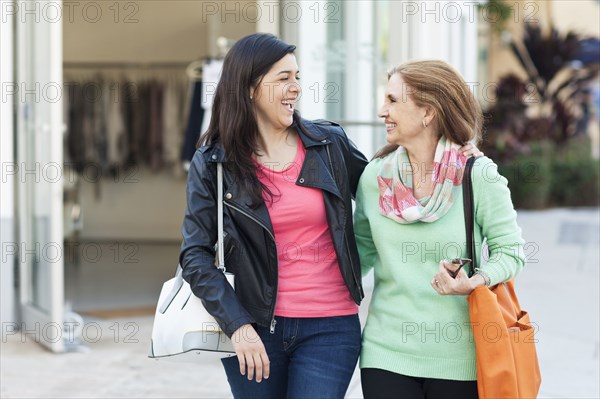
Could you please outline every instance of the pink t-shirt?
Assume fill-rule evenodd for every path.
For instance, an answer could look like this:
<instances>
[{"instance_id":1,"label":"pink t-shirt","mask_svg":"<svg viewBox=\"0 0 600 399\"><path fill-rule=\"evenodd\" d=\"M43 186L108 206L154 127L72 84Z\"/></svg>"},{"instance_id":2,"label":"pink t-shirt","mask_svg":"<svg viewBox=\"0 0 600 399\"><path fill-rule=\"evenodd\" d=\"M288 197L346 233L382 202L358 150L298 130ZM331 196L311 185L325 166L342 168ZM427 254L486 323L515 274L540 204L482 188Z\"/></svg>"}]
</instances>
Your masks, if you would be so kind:
<instances>
[{"instance_id":1,"label":"pink t-shirt","mask_svg":"<svg viewBox=\"0 0 600 399\"><path fill-rule=\"evenodd\" d=\"M266 197L266 203L274 230L279 261L278 276L278 288L275 315L286 317L321 317L351 315L358 313L358 307L352 299L341 275L326 218L323 195L320 189L299 186L295 184L301 170L306 151L299 138L296 158L279 173L259 163L258 179L268 187L274 195L272 203Z\"/></svg>"}]
</instances>

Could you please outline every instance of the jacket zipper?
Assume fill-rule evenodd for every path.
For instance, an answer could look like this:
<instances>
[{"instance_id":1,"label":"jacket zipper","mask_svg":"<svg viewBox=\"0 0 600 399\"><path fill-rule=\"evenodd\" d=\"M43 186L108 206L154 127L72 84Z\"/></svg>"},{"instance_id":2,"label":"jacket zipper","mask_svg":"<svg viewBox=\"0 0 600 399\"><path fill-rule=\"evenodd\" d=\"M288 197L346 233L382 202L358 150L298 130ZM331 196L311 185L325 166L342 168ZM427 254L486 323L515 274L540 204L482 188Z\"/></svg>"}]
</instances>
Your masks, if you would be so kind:
<instances>
[{"instance_id":1,"label":"jacket zipper","mask_svg":"<svg viewBox=\"0 0 600 399\"><path fill-rule=\"evenodd\" d=\"M226 202L224 202L224 204L233 209L243 214L254 221L267 231L273 240L274 242L275 240L274 236L266 226L257 219L248 213L235 206L230 204Z\"/></svg>"},{"instance_id":2,"label":"jacket zipper","mask_svg":"<svg viewBox=\"0 0 600 399\"><path fill-rule=\"evenodd\" d=\"M268 228L262 223L257 219L248 213L233 205L223 201L225 205L239 212L255 222L260 226L266 231L267 231L274 243L275 241L274 236ZM276 321L274 315L278 287L277 278L275 280L275 300L271 310L272 318L270 326L270 334L274 334L275 330Z\"/></svg>"}]
</instances>

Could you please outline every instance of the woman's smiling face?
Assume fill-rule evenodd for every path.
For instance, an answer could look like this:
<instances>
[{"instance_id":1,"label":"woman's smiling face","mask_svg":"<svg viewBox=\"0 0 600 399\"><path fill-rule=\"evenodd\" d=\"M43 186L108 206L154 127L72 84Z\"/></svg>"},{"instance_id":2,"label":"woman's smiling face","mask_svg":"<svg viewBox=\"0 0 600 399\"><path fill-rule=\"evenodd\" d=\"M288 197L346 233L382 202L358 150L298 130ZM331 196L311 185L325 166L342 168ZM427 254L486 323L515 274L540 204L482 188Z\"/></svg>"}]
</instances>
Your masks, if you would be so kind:
<instances>
[{"instance_id":1,"label":"woman's smiling face","mask_svg":"<svg viewBox=\"0 0 600 399\"><path fill-rule=\"evenodd\" d=\"M426 112L426 108L417 106L411 96L412 90L404 81L398 72L390 77L385 95L384 102L377 115L385 120L387 136L386 140L389 143L403 146L413 138L422 133L425 128L423 122Z\"/></svg>"},{"instance_id":2,"label":"woman's smiling face","mask_svg":"<svg viewBox=\"0 0 600 399\"><path fill-rule=\"evenodd\" d=\"M288 54L271 66L273 67L263 76L259 84L251 93L259 126L280 130L289 127L293 122L293 116L296 103L301 93L301 90L298 82L299 78L299 71L295 56L292 54Z\"/></svg>"}]
</instances>

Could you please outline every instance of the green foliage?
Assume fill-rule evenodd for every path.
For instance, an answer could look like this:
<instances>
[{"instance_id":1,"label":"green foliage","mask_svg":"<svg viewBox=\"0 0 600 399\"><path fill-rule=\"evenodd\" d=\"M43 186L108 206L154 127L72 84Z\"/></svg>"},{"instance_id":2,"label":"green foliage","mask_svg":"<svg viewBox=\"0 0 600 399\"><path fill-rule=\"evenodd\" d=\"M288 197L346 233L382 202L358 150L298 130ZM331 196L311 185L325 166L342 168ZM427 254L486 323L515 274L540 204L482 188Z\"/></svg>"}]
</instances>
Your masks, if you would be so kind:
<instances>
[{"instance_id":1,"label":"green foliage","mask_svg":"<svg viewBox=\"0 0 600 399\"><path fill-rule=\"evenodd\" d=\"M581 137L561 148L549 141L537 142L530 146L531 150L530 154L522 154L499 163L499 172L508 179L513 202L516 208L523 209L541 209L549 207L555 207L600 206L600 160L591 158L589 147L589 139Z\"/></svg>"},{"instance_id":2,"label":"green foliage","mask_svg":"<svg viewBox=\"0 0 600 399\"><path fill-rule=\"evenodd\" d=\"M591 158L589 154L589 140L586 138L581 138L569 144L563 154L557 155L552 162L552 188L550 200L550 205L557 206L600 206L600 160Z\"/></svg>"},{"instance_id":3,"label":"green foliage","mask_svg":"<svg viewBox=\"0 0 600 399\"><path fill-rule=\"evenodd\" d=\"M513 53L527 73L525 81L513 73L505 76L498 82L496 90L496 103L487 111L484 138L480 148L498 164L500 173L508 179L515 206L519 208L538 209L550 206L599 206L599 161L591 158L590 144L586 137L586 128L582 121L585 98L583 94L589 82L597 76L599 71L599 65L582 65L573 62L579 49L581 37L572 31L562 35L553 27L546 35L537 25L526 25L523 38L510 42Z\"/></svg>"},{"instance_id":4,"label":"green foliage","mask_svg":"<svg viewBox=\"0 0 600 399\"><path fill-rule=\"evenodd\" d=\"M513 11L512 6L506 2L502 0L489 0L486 2L478 5L479 11L482 12L485 17L485 20L490 23L490 24L495 31L499 33L503 31L506 27L507 21L511 18Z\"/></svg>"},{"instance_id":5,"label":"green foliage","mask_svg":"<svg viewBox=\"0 0 600 399\"><path fill-rule=\"evenodd\" d=\"M579 49L581 37L572 31L562 34L553 28L545 36L539 26L526 24L523 40L512 40L511 45L513 53L527 73L527 78L523 80L515 74L508 74L499 81L496 90L496 103L488 110L486 126L490 140L484 143L484 152L506 159L521 153L528 153L527 142L546 139L563 144L578 134L577 127L583 114L582 93L599 73L598 65L574 67L573 61Z\"/></svg>"},{"instance_id":6,"label":"green foliage","mask_svg":"<svg viewBox=\"0 0 600 399\"><path fill-rule=\"evenodd\" d=\"M551 163L552 143L546 141L537 143L531 145L531 152L528 154L521 154L511 159L499 164L499 171L509 182L508 186L511 192L512 200L515 207L523 209L541 209L547 207L552 189L552 177L551 173L552 167Z\"/></svg>"}]
</instances>

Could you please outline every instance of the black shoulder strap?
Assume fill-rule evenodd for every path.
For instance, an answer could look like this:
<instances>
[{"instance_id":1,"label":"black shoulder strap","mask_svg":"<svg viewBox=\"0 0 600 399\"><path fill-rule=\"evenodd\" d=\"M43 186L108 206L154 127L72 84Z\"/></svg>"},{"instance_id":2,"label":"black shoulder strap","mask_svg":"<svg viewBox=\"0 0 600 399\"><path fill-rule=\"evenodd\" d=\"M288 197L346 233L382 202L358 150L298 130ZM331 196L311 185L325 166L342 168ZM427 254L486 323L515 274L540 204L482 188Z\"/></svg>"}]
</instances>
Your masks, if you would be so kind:
<instances>
[{"instance_id":1,"label":"black shoulder strap","mask_svg":"<svg viewBox=\"0 0 600 399\"><path fill-rule=\"evenodd\" d=\"M474 231L474 200L472 182L472 170L476 157L469 157L465 166L462 185L463 191L464 219L465 219L466 235L467 253L469 258L473 260L469 271L469 277L472 277L477 267L476 251Z\"/></svg>"}]
</instances>

